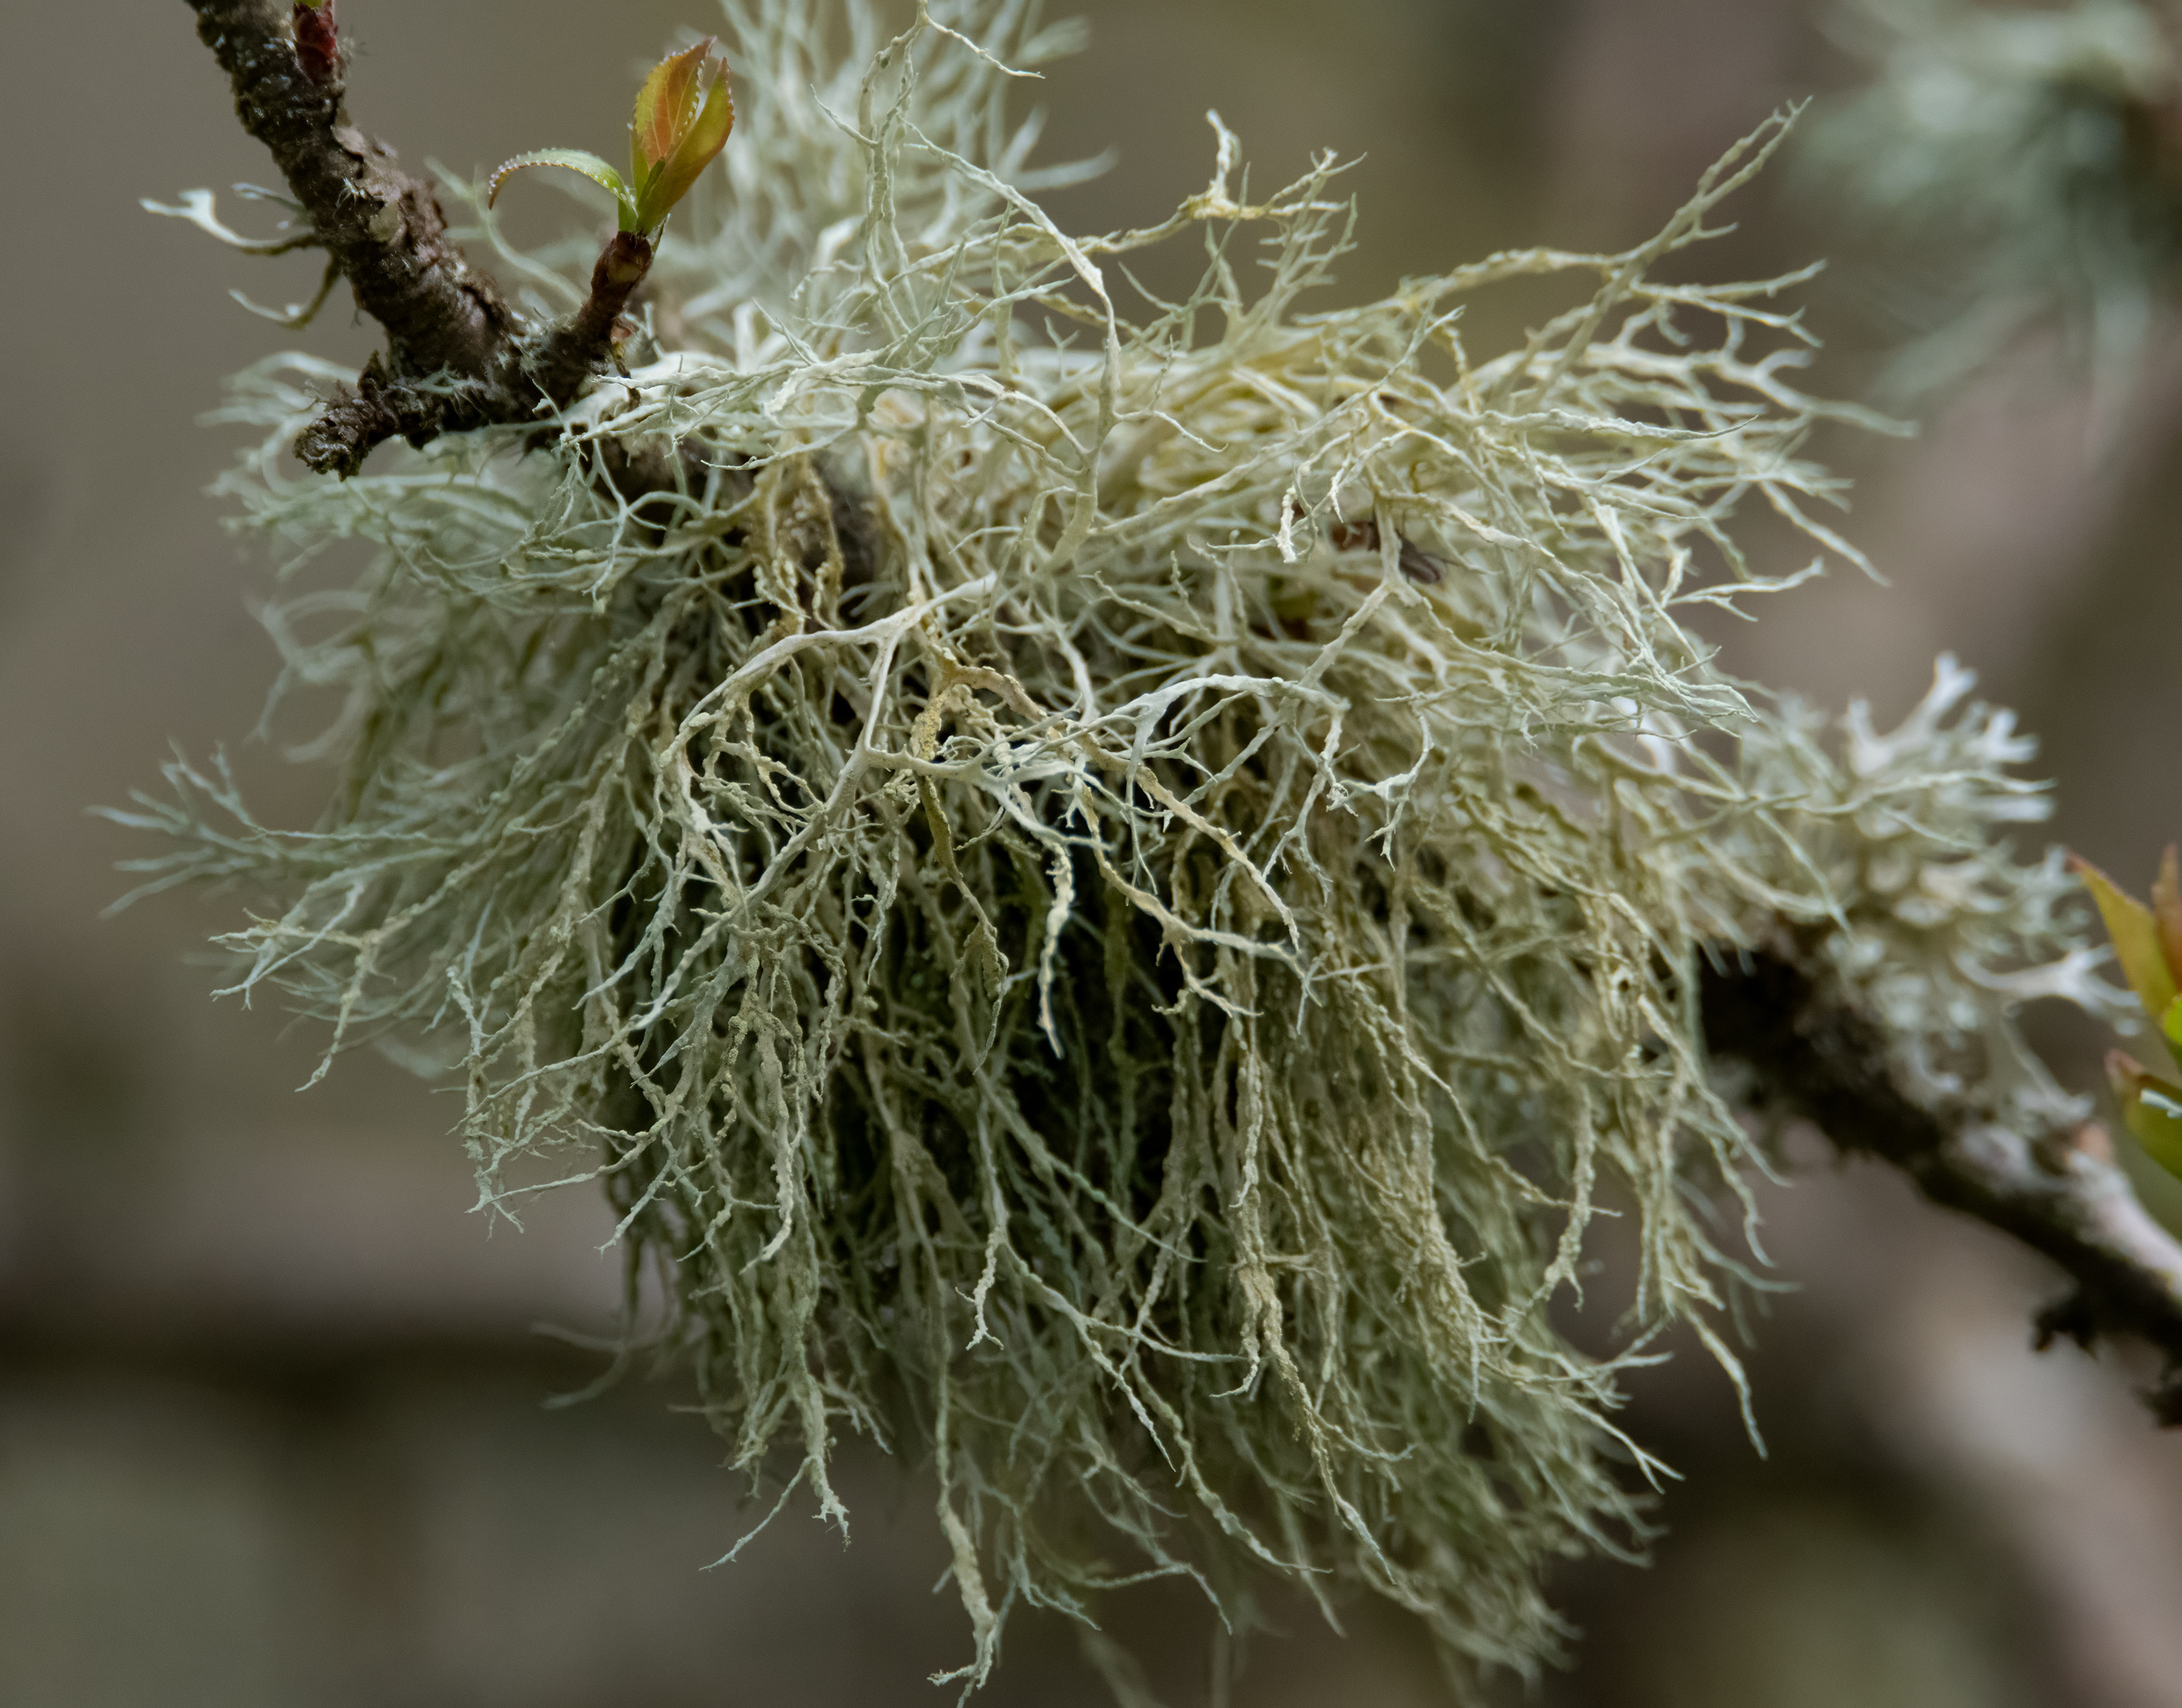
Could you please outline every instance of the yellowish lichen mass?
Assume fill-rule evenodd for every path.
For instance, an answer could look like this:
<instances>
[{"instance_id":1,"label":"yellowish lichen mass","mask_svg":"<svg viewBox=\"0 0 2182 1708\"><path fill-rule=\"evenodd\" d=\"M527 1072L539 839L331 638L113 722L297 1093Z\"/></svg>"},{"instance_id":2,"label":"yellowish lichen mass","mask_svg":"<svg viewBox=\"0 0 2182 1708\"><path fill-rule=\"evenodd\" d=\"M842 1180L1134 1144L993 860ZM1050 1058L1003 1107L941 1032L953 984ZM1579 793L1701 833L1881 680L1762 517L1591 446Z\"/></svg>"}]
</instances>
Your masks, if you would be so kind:
<instances>
[{"instance_id":1,"label":"yellowish lichen mass","mask_svg":"<svg viewBox=\"0 0 2182 1708\"><path fill-rule=\"evenodd\" d=\"M939 1L900 39L850 0L828 58L798 0L734 0L727 9L740 109L724 164L691 188L631 362L552 424L449 436L345 482L296 476L283 455L330 369L286 357L244 377L230 414L265 435L227 485L249 530L301 558L346 539L376 548L360 581L276 609L286 689L339 706L316 751L345 768L324 818L302 832L259 823L217 768L174 767L175 796L136 817L179 840L155 877L241 882L240 979L328 1021L336 1048L385 1038L461 1077L485 1205L512 1216L548 1180L605 1192L737 1468L845 1523L828 1465L850 1431L928 1461L967 1628L961 1684L987 1678L1011 1613L1034 1605L1094 1620L1104 1589L1154 1575L1192 1580L1235 1616L1266 1575L1327 1600L1374 1590L1426 1620L1456 1663L1533 1667L1559 1640L1539 1578L1558 1556L1637 1547L1648 1458L1613 1422L1622 1361L1687 1323L1723 1360L1749 1142L1703 1060L1693 991L1698 960L1801 921L1884 1021L1914 1083L2010 1111L2062 1102L2009 1018L2030 995L2108 1004L2057 862L2019 863L2001 837L2045 805L2012 771L2030 749L1951 664L1899 730L1835 723L1724 676L1685 619L1766 593L1736 544L1739 509L1777 512L1837 562L1853 554L1814 518L1836 492L1798 448L1824 408L1798 390L1795 279L1711 287L1655 280L1774 147L1778 120L1735 147L1653 241L1625 254L1505 253L1349 308L1324 291L1350 228L1332 164L1246 205L1238 141L1213 120L1207 188L1144 230L1072 236L1043 212L1013 77L1070 45L1020 0ZM1547 1309L1579 1287L1604 1202L1637 1259L1620 1352L1578 1351ZM1515 348L1470 348L1457 310L1480 286L1551 273L1571 303ZM549 309L579 297L586 244L498 261ZM1194 291L1164 303L1123 290L1131 257L1171 243L1204 263ZM642 454L671 472L662 491L617 477Z\"/></svg>"}]
</instances>

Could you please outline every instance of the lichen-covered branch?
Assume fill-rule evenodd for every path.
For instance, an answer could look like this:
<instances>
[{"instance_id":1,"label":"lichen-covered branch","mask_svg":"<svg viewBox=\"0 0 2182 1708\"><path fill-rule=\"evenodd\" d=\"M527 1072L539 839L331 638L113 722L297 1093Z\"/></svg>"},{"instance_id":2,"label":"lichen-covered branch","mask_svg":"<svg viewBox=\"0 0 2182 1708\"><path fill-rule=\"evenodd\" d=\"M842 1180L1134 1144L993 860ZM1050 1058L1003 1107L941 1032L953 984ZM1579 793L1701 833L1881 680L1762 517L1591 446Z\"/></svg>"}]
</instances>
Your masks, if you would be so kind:
<instances>
[{"instance_id":1,"label":"lichen-covered branch","mask_svg":"<svg viewBox=\"0 0 2182 1708\"><path fill-rule=\"evenodd\" d=\"M318 241L353 291L357 307L385 328L389 347L296 441L296 455L314 471L352 476L374 446L398 435L420 446L445 431L534 419L542 410L567 404L611 352L614 321L651 265L651 247L641 236L619 233L601 256L590 299L564 322L531 326L448 239L444 215L429 186L401 170L392 151L352 125L346 110L344 63L330 9L271 0L191 0L200 36L230 77L243 128L267 146Z\"/></svg>"},{"instance_id":2,"label":"lichen-covered branch","mask_svg":"<svg viewBox=\"0 0 2182 1708\"><path fill-rule=\"evenodd\" d=\"M2097 1128L2063 1119L2035 1132L1920 1093L1896 1067L1881 1029L1819 959L1786 934L1770 950L1724 957L1702 973L1702 1007L1708 1042L1716 1053L1742 1058L1758 1073L1764 1090L1810 1119L1844 1152L1872 1156L1904 1172L1931 1202L1973 1216L2055 1262L2071 1279L2072 1291L2038 1317L2039 1345L2064 1334L2085 1345L2102 1334L2134 1334L2157 1350L2167 1362L2164 1377L2145 1397L2163 1423L2182 1424L2182 1246L2145 1211Z\"/></svg>"},{"instance_id":3,"label":"lichen-covered branch","mask_svg":"<svg viewBox=\"0 0 2182 1708\"><path fill-rule=\"evenodd\" d=\"M337 602L315 587L270 613L291 684L336 708L315 749L346 768L334 804L302 831L259 819L223 768L187 765L123 821L169 839L143 876L242 887L236 979L325 1022L328 1055L374 1038L462 1075L483 1204L512 1216L547 1184L596 1181L666 1309L631 1308L689 1361L739 1472L845 1517L828 1467L850 1431L926 1451L970 1644L958 1681L989 1678L1012 1609L1094 1611L1120 1583L1172 1577L1243 1622L1258 1575L1325 1597L1365 1589L1418 1613L1458 1666L1533 1668L1560 1643L1542 1576L1565 1554L1627 1550L1645 1522L1626 1472L1651 1461L1615 1425L1620 1371L1681 1323L1740 1375L1721 1329L1742 1276L1709 1204L1746 1190L1753 1146L1710 1063L1740 1044L1779 1090L2001 1217L2030 1192L1949 1172L1970 1109L2003 1130L2080 1117L2014 1024L2036 997L2113 1011L2074 879L2013 840L2047 811L2026 741L1950 660L1898 728L1823 717L1725 677L1691 618L1774 591L1740 549L1736 507L1761 498L1834 558L1860 561L1819 518L1840 488L1803 450L1828 406L1793 383L1810 344L1786 280L1688 285L1683 259L1783 136L1782 117L1736 146L1649 241L1615 255L1518 251L1309 314L1349 241L1332 161L1254 202L1223 126L1206 187L1156 225L1077 236L1041 209L1011 75L1056 51L1029 0L935 0L900 37L877 5L847 0L839 61L800 0L739 0L730 10L746 95L731 197L695 208L651 274L673 348L572 402L538 455L496 455L525 430L446 435L413 469L296 480L283 458L325 367L282 357L240 380L228 417L265 430L227 489L281 551L363 540L379 553ZM1562 1338L1553 1301L1581 1284L1605 1198L1625 1204L1642 1256L1625 1347L1601 1360ZM1792 984L1707 1029L1686 973L1710 946L1762 968L1784 925L1810 932L1805 976L1870 1023L1869 1038ZM384 309L498 338L419 202L378 203L446 287L400 281ZM401 333L383 361L377 404L397 419L490 385ZM1553 273L1572 305L1508 348L1470 336L1465 297ZM670 444L710 470L634 524L614 447ZM2082 1221L2091 1323L2157 1328L2163 1319ZM235 60L247 121L269 79L323 126L333 103L269 41ZM1129 288L1140 252L1171 240L1203 258L1178 302Z\"/></svg>"},{"instance_id":4,"label":"lichen-covered branch","mask_svg":"<svg viewBox=\"0 0 2182 1708\"><path fill-rule=\"evenodd\" d=\"M1869 81L1826 103L1803 141L1803 169L1864 248L1877 241L1889 271L1887 338L1899 344L1886 383L1900 397L1934 397L2042 330L2066 330L2073 358L2119 398L2141 378L2154 330L2174 299L2174 261L2182 250L2182 58L2161 5L2097 0L2028 8L1950 0L1906 6L1891 0L1844 0L1836 17L1843 45L1873 68Z\"/></svg>"}]
</instances>

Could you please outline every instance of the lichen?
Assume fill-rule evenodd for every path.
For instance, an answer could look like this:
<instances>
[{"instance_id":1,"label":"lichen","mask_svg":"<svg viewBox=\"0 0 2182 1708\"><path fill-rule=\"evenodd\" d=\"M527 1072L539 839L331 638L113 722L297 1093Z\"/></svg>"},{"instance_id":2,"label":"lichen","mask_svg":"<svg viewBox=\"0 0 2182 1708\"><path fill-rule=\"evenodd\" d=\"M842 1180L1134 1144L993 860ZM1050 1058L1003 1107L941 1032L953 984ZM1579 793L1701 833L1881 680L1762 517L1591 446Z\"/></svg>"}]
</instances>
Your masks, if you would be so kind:
<instances>
[{"instance_id":1,"label":"lichen","mask_svg":"<svg viewBox=\"0 0 2182 1708\"><path fill-rule=\"evenodd\" d=\"M2039 332L2059 332L2080 364L2111 395L2124 395L2135 378L2182 240L2182 139L2174 133L2174 53L2159 21L2139 0L2078 0L2054 8L1994 6L1971 0L1846 0L1838 12L1844 43L1873 68L1869 82L1821 108L1803 138L1803 168L1844 215L1845 230L1876 246L1886 265L1867 287L1898 350L1885 383L1902 400L1927 399Z\"/></svg>"},{"instance_id":2,"label":"lichen","mask_svg":"<svg viewBox=\"0 0 2182 1708\"><path fill-rule=\"evenodd\" d=\"M1095 1619L1104 1589L1156 1576L1191 1579L1235 1620L1265 1575L1333 1601L1360 1585L1421 1616L1456 1664L1533 1668L1564 1634L1539 1586L1558 1556L1640 1550L1648 1455L1613 1424L1623 1367L1687 1323L1740 1381L1724 1332L1753 1146L1708 1072L1693 1003L1697 960L1801 926L1880 1007L1913 1070L1974 1097L2057 1099L2010 1018L2032 993L2104 1001L2051 865L2019 865L1995 835L2043 811L2004 718L1962 706L1958 672L1894 735L1825 722L1724 675L1686 618L1764 592L1731 531L1739 506L1767 505L1841 561L1854 554L1813 517L1838 491L1798 448L1825 407L1792 384L1810 340L1783 300L1797 279L1716 287L1657 281L1780 139L1777 119L1735 148L1654 240L1625 254L1504 253L1358 307L1305 309L1348 241L1333 162L1253 204L1225 129L1207 190L1149 229L1077 239L1040 210L1027 127L1003 118L1013 75L1065 44L1017 0L962 0L891 41L854 4L839 63L817 55L790 0L728 6L739 113L724 187L662 246L647 358L551 424L450 436L345 482L291 475L281 458L330 369L288 356L243 376L229 415L265 435L226 485L248 528L300 563L346 539L375 548L359 580L275 603L285 693L330 693L341 708L307 752L342 768L333 803L307 832L259 823L221 765L170 767L175 793L127 817L177 840L150 879L241 884L258 911L230 937L243 993L277 990L343 1049L379 1039L462 1075L484 1207L512 1216L545 1184L593 1182L617 1210L636 1326L647 1273L665 1306L649 1333L695 1372L708 1416L773 1510L800 1492L846 1527L828 1469L845 1430L928 1456L972 1648L955 1680L983 1682L1019 1606ZM1636 1225L1641 1267L1616 1353L1578 1351L1548 1308L1582 1287L1593 1223L1609 1201ZM1468 348L1458 310L1480 288L1548 274L1576 288L1519 348ZM1202 279L1175 302L1124 289L1132 256L1163 243L1201 246ZM603 474L617 448L674 446L685 478L633 503ZM504 269L555 307L586 254L518 255L481 224Z\"/></svg>"}]
</instances>

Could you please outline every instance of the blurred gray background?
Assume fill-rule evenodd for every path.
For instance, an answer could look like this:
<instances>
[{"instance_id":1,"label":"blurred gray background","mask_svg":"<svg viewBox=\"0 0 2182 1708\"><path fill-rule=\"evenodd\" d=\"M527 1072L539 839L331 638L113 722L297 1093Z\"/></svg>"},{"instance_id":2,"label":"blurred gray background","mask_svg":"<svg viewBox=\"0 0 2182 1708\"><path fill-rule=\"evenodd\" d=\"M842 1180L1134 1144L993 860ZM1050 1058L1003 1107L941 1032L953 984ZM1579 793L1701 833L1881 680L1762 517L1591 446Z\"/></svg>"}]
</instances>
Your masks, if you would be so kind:
<instances>
[{"instance_id":1,"label":"blurred gray background","mask_svg":"<svg viewBox=\"0 0 2182 1708\"><path fill-rule=\"evenodd\" d=\"M705 1572L750 1516L673 1382L634 1380L590 1404L547 1410L600 1361L534 1327L603 1328L617 1284L601 1208L570 1193L488 1238L443 1098L368 1055L298 1096L316 1045L274 1012L213 1001L192 950L230 917L219 900L170 896L107 921L131 840L85 810L153 783L169 740L199 756L225 740L269 818L307 821L322 785L247 744L274 661L250 607L266 584L204 495L233 441L194 424L229 371L288 342L359 363L372 341L336 308L297 340L230 303L307 297L315 262L245 260L136 202L269 176L180 0L76 7L14 1L0 27L0 145L15 223L7 272L20 313L0 362L0 1703L12 1708L915 1704L948 1700L922 1680L967 1650L917 1470L849 1454L854 1545L791 1513L734 1565ZM1717 1372L1687 1356L1641 1384L1628 1423L1682 1471L1653 1568L1584 1567L1561 1584L1581 1661L1542 1690L1548 1708L2182 1707L2182 1442L2145 1424L2121 1367L2026 1350L2025 1315L2053 1284L2034 1263L1813 1146L1792 1189L1766 1190L1771 1254L1795 1283L1757 1328L1758 1458ZM1121 147L1114 173L1061 199L1079 230L1155 219L1207 176L1210 107L1243 135L1262 187L1324 146L1358 156L1364 246L1344 270L1357 293L1512 243L1615 247L1649 233L1712 158L1775 106L1845 80L1807 0L1093 0L1094 45L1045 85L1056 155ZM1719 635L1736 669L1835 707L1859 694L1898 716L1951 647L2044 736L2065 839L2139 887L2182 820L2174 745L2182 675L2164 663L2182 622L2182 363L2167 339L2113 452L2094 455L2083 391L2035 352L1947 405L1913 441L1829 439L1819 450L1857 480L1852 530L1895 585L1839 576L1762 606L1763 622ZM342 0L355 117L404 152L468 171L542 143L608 142L624 119L632 68L712 15L706 0ZM1341 1642L1299 1608L1249 1650L1237 1703L1402 1707L1448 1700L1414 1630L1366 1605ZM1779 177L1745 199L1741 229L1697 263L1717 276L1798 266L1832 241ZM1205 1700L1204 1621L1189 1603L1147 1593L1116 1610L1170 1701ZM1021 1619L993 1705L1101 1702L1066 1631ZM2055 1023L2049 1041L2074 1084L2091 1084L2096 1039ZM1824 372L1852 393L1870 367L1848 339ZM1481 308L1472 341L1524 324L1515 300ZM1853 279L1814 291L1820 330ZM557 200L515 204L544 236Z\"/></svg>"}]
</instances>

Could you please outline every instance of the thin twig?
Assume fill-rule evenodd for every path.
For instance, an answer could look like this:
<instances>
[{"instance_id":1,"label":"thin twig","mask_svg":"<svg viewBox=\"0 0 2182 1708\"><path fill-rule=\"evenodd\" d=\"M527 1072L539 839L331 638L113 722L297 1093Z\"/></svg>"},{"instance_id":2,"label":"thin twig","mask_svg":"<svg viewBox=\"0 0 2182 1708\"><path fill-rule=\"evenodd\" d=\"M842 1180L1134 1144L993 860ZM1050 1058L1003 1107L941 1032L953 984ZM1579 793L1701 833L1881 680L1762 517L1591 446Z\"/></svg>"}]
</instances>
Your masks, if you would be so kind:
<instances>
[{"instance_id":1,"label":"thin twig","mask_svg":"<svg viewBox=\"0 0 2182 1708\"><path fill-rule=\"evenodd\" d=\"M2040 1312L2034 1328L2040 1348L2063 1334L2087 1346L2102 1334L2134 1334L2163 1356L2165 1372L2144 1397L2163 1424L2182 1424L2182 1247L2144 1208L2096 1128L2061 1123L2038 1132L2017 1131L1969 1108L1943 1106L1910 1090L1890 1059L1883 1031L1804 945L1786 935L1768 952L1726 958L1703 972L1700 997L1708 1045L1717 1054L1741 1057L1757 1071L1768 1094L1813 1121L1841 1151L1874 1156L1907 1173L1928 1199L2001 1230L2057 1263L2072 1281L2069 1294Z\"/></svg>"},{"instance_id":2,"label":"thin twig","mask_svg":"<svg viewBox=\"0 0 2182 1708\"><path fill-rule=\"evenodd\" d=\"M352 289L358 308L385 328L389 347L296 441L296 455L318 472L353 475L374 446L398 435L419 446L444 431L535 419L544 410L566 404L611 354L616 319L651 265L651 250L643 238L620 233L602 252L589 300L569 319L545 327L529 324L448 239L445 217L429 186L401 170L391 151L352 125L345 107L345 63L329 8L284 5L278 0L191 0L201 36L230 79L242 127L268 147L318 241Z\"/></svg>"}]
</instances>

